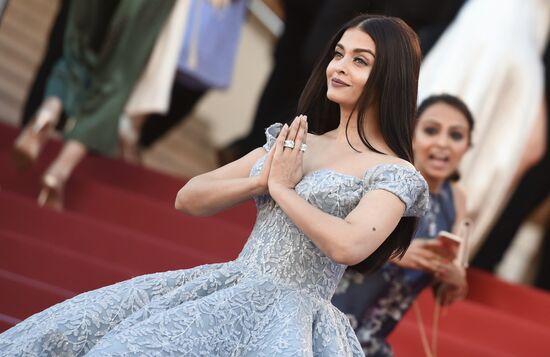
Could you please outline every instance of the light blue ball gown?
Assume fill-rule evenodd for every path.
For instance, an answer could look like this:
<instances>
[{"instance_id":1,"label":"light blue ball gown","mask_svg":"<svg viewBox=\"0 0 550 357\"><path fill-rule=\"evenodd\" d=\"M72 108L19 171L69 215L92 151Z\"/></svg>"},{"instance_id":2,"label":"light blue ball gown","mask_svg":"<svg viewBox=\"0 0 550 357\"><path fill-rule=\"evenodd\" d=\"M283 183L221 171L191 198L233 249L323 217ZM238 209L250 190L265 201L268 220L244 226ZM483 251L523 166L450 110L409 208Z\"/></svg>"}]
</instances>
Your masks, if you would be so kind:
<instances>
[{"instance_id":1,"label":"light blue ball gown","mask_svg":"<svg viewBox=\"0 0 550 357\"><path fill-rule=\"evenodd\" d=\"M291 356L363 356L363 352L347 317L331 304L331 298L346 267L331 260L308 239L268 195L255 197L258 212L256 223L240 255L233 261L141 276L76 296L30 317L0 335L0 356ZM425 211L428 200L427 184L417 171L396 164L382 164L368 169L362 179L329 170L318 170L304 176L295 189L298 194L313 205L330 214L343 218L354 209L364 194L372 190L381 189L394 193L406 204L405 216L419 216ZM281 125L274 124L266 130L267 141L263 148L269 150ZM252 167L251 176L261 173L266 155Z\"/></svg>"}]
</instances>

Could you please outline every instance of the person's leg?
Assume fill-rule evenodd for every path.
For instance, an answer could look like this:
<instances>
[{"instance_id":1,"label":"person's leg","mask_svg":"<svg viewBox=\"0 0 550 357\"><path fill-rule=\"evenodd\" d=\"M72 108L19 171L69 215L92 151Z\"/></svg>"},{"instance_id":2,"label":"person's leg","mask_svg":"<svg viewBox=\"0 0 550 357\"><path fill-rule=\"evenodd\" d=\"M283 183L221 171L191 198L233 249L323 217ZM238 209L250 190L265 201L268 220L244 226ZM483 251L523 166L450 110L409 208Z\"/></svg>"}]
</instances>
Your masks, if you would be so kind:
<instances>
[{"instance_id":1,"label":"person's leg","mask_svg":"<svg viewBox=\"0 0 550 357\"><path fill-rule=\"evenodd\" d=\"M67 21L69 5L69 0L63 0L60 4L59 10L49 36L47 48L45 55L35 76L29 93L27 97L22 111L21 120L21 124L24 126L30 121L39 108L44 98L46 83L55 63L61 58L63 51L63 38Z\"/></svg>"},{"instance_id":2,"label":"person's leg","mask_svg":"<svg viewBox=\"0 0 550 357\"><path fill-rule=\"evenodd\" d=\"M75 104L79 95L83 92L89 76L88 71L94 60L92 51L82 51L90 41L94 28L104 28L106 23L102 22L108 20L107 6L101 7L97 1L88 2L78 1L64 3L52 33L52 48L60 47L49 52L48 56L53 59L59 50L60 55L50 69L46 58L41 70L50 72L42 84L41 77L37 78L33 91L27 102L25 110L29 113L28 120L32 122L25 127L15 142L13 156L17 166L21 169L26 169L36 161L51 131L57 124L63 112L70 114L74 113ZM98 8L106 11L89 11ZM61 44L56 43L63 37ZM103 16L89 16L90 14ZM24 119L28 118L26 113Z\"/></svg>"},{"instance_id":3,"label":"person's leg","mask_svg":"<svg viewBox=\"0 0 550 357\"><path fill-rule=\"evenodd\" d=\"M312 23L323 1L316 1L310 0L306 1L286 0L283 4L285 15L285 25L284 30L275 48L273 68L260 97L253 120L253 126L246 136L235 141L218 153L219 163L222 165L235 160L257 147L263 145L265 138L264 129L274 122L285 122L291 119L295 114L298 98L307 80L309 73L305 74L301 71L302 53L304 44Z\"/></svg>"},{"instance_id":4,"label":"person's leg","mask_svg":"<svg viewBox=\"0 0 550 357\"><path fill-rule=\"evenodd\" d=\"M183 84L176 80L172 87L168 112L165 114L148 114L138 115L130 117L125 114L121 116L119 124L120 154L125 161L137 164L142 164L142 150L149 147L171 129L187 117L191 112L196 104L206 92L206 90L198 90L186 88Z\"/></svg>"},{"instance_id":5,"label":"person's leg","mask_svg":"<svg viewBox=\"0 0 550 357\"><path fill-rule=\"evenodd\" d=\"M151 146L171 129L188 116L199 101L206 94L207 90L189 89L176 80L172 88L169 110L166 115L154 114L147 117L140 131L139 146L146 148Z\"/></svg>"},{"instance_id":6,"label":"person's leg","mask_svg":"<svg viewBox=\"0 0 550 357\"><path fill-rule=\"evenodd\" d=\"M103 40L97 41L100 50L97 62L90 73L90 84L84 93L73 118L71 127L67 130L66 137L83 143L88 149L105 154L112 154L117 151L118 139L118 121L126 102L148 59L157 37L163 25L173 6L174 0L153 1L139 0L121 0L111 21Z\"/></svg>"},{"instance_id":7,"label":"person's leg","mask_svg":"<svg viewBox=\"0 0 550 357\"><path fill-rule=\"evenodd\" d=\"M168 0L151 2L144 0L122 0L117 2L91 1L73 1L69 21L76 26L67 28L65 40L67 47L73 50L75 54L70 58L83 59L77 62L79 68L83 68L84 79L89 78L89 85L78 83L72 86L74 77L68 69L73 62L65 61L58 69L67 76L58 76L48 85L52 92L57 91L67 98L68 112L72 117L68 120L65 137L68 141L59 155L47 170L43 178L43 189L40 196L40 203L56 208L62 207L62 195L64 184L74 169L90 149L104 154L116 151L118 140L118 121L124 105L147 60L160 30L173 5L174 0ZM105 12L109 14L114 12L107 28L102 16L93 16ZM77 90L71 91L73 86Z\"/></svg>"},{"instance_id":8,"label":"person's leg","mask_svg":"<svg viewBox=\"0 0 550 357\"><path fill-rule=\"evenodd\" d=\"M18 169L23 170L27 169L35 162L39 155L42 148L49 138L51 132L57 124L62 112L62 103L58 97L47 97L42 103L39 108L33 116L31 121L23 129L14 143L12 157Z\"/></svg>"},{"instance_id":9,"label":"person's leg","mask_svg":"<svg viewBox=\"0 0 550 357\"><path fill-rule=\"evenodd\" d=\"M55 64L46 82L44 93L44 97L58 97L63 104L63 111L67 117L75 116L79 106L84 100L84 96L90 85L91 71L98 62L100 44L108 28L113 15L117 8L118 1L105 2L100 0L76 0L70 2L66 22L63 41L62 55Z\"/></svg>"},{"instance_id":10,"label":"person's leg","mask_svg":"<svg viewBox=\"0 0 550 357\"><path fill-rule=\"evenodd\" d=\"M63 195L65 183L71 175L73 171L87 153L87 148L82 144L74 140L67 140L61 151L55 159L50 165L42 178L42 187L38 199L38 205L49 207L60 211L63 207Z\"/></svg>"},{"instance_id":11,"label":"person's leg","mask_svg":"<svg viewBox=\"0 0 550 357\"><path fill-rule=\"evenodd\" d=\"M539 269L536 276L535 283L537 287L545 290L550 291L550 227L547 226L545 234L543 238L541 250L542 254L541 255Z\"/></svg>"}]
</instances>

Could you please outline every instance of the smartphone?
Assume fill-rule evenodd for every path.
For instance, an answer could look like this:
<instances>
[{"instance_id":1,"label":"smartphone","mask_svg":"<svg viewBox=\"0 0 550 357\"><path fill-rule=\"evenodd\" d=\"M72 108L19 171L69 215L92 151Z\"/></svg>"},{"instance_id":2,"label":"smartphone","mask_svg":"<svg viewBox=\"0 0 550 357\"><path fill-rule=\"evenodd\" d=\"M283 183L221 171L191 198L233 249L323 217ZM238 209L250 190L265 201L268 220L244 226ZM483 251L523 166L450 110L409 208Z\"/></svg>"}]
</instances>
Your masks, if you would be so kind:
<instances>
[{"instance_id":1,"label":"smartphone","mask_svg":"<svg viewBox=\"0 0 550 357\"><path fill-rule=\"evenodd\" d=\"M440 231L436 239L440 242L445 250L451 254L453 260L455 259L459 251L462 241L461 237L452 233L445 231Z\"/></svg>"}]
</instances>

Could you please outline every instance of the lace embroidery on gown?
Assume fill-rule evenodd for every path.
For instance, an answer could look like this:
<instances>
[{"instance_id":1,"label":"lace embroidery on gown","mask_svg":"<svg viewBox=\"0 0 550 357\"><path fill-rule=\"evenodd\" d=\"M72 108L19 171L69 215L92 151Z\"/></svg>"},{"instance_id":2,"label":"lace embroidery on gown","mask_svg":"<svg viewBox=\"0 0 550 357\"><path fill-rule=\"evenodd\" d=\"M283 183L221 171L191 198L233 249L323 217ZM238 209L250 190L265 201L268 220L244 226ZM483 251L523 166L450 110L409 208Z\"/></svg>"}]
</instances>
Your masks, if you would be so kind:
<instances>
[{"instance_id":1,"label":"lace embroidery on gown","mask_svg":"<svg viewBox=\"0 0 550 357\"><path fill-rule=\"evenodd\" d=\"M233 261L141 276L96 290L84 293L32 316L0 335L0 355L5 356L107 356L363 356L363 352L347 317L332 305L330 300L346 267L330 260L303 234L267 194L255 198L258 213L256 223L240 255ZM295 188L298 194L322 210L338 217L346 217L367 191L381 189L395 193L406 205L405 215L421 215L426 209L428 194L426 182L417 171L398 165L380 165L366 171L364 180L327 170L321 170L304 176ZM268 151L275 140L272 130L280 129L281 124L275 124L266 130L268 141L264 147ZM259 175L265 159L265 154L252 168L251 175Z\"/></svg>"}]
</instances>

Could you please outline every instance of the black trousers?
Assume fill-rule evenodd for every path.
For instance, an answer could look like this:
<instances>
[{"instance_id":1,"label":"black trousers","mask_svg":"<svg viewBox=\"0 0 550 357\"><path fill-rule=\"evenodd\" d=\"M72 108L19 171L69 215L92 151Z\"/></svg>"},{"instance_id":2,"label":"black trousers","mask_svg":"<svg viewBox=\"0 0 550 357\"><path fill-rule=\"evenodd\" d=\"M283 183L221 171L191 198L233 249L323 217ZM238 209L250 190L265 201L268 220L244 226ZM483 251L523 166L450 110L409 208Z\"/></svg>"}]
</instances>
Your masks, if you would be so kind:
<instances>
[{"instance_id":1,"label":"black trousers","mask_svg":"<svg viewBox=\"0 0 550 357\"><path fill-rule=\"evenodd\" d=\"M164 115L154 114L148 116L142 128L139 141L140 146L145 148L149 147L166 134L171 129L178 124L191 113L193 109L207 91L188 88L176 80L173 84L168 112Z\"/></svg>"},{"instance_id":2,"label":"black trousers","mask_svg":"<svg viewBox=\"0 0 550 357\"><path fill-rule=\"evenodd\" d=\"M69 5L69 0L63 0L60 4L59 10L51 30L45 55L37 71L22 111L21 124L25 125L30 121L44 99L44 94L47 80L56 62L62 55L64 34L67 21ZM63 123L60 123L60 127L63 127ZM67 118L63 117L62 122Z\"/></svg>"}]
</instances>

